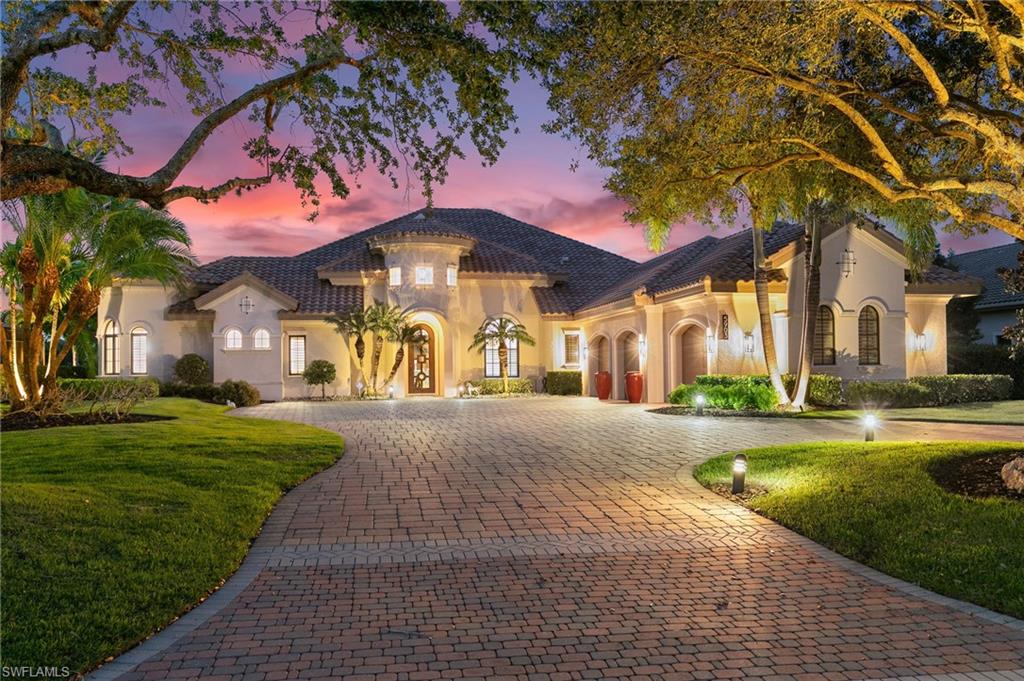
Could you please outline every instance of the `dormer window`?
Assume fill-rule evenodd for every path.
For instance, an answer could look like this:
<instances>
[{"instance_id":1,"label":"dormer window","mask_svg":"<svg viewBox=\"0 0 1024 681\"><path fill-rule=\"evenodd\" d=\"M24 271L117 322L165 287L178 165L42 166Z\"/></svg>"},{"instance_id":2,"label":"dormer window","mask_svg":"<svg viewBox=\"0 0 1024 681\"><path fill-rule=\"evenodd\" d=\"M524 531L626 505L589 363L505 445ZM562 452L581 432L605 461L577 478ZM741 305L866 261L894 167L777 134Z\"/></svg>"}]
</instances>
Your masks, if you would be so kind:
<instances>
[{"instance_id":1,"label":"dormer window","mask_svg":"<svg viewBox=\"0 0 1024 681\"><path fill-rule=\"evenodd\" d=\"M415 281L416 285L433 285L433 266L417 266L415 272Z\"/></svg>"},{"instance_id":2,"label":"dormer window","mask_svg":"<svg viewBox=\"0 0 1024 681\"><path fill-rule=\"evenodd\" d=\"M401 285L401 267L397 266L393 266L388 268L389 278L389 285L392 287L397 287Z\"/></svg>"},{"instance_id":3,"label":"dormer window","mask_svg":"<svg viewBox=\"0 0 1024 681\"><path fill-rule=\"evenodd\" d=\"M447 286L453 288L457 286L458 280L458 266L450 263L447 267L447 277L446 275Z\"/></svg>"}]
</instances>

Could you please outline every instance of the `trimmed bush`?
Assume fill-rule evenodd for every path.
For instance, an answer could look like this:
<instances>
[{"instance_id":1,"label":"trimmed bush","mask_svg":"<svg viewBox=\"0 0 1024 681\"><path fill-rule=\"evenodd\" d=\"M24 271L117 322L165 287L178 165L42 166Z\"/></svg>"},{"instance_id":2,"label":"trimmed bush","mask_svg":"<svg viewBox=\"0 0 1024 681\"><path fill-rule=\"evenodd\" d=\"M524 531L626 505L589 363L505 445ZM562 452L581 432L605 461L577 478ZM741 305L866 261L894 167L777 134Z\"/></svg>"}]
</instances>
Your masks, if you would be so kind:
<instances>
[{"instance_id":1,"label":"trimmed bush","mask_svg":"<svg viewBox=\"0 0 1024 681\"><path fill-rule=\"evenodd\" d=\"M219 386L222 399L226 402L230 401L239 407L255 406L260 404L260 394L257 388L245 381L226 380Z\"/></svg>"},{"instance_id":2,"label":"trimmed bush","mask_svg":"<svg viewBox=\"0 0 1024 681\"><path fill-rule=\"evenodd\" d=\"M503 381L499 378L488 378L469 382L483 395L489 395L504 394ZM533 394L535 391L532 380L527 378L509 378L509 394Z\"/></svg>"},{"instance_id":3,"label":"trimmed bush","mask_svg":"<svg viewBox=\"0 0 1024 681\"><path fill-rule=\"evenodd\" d=\"M326 360L318 359L309 363L302 374L305 383L311 386L320 385L323 398L325 395L325 385L332 382L336 379L336 368L334 364Z\"/></svg>"},{"instance_id":4,"label":"trimmed bush","mask_svg":"<svg viewBox=\"0 0 1024 681\"><path fill-rule=\"evenodd\" d=\"M58 387L63 390L72 391L83 400L92 400L105 399L113 389L130 388L136 391L140 399L151 399L160 395L160 385L156 379L147 377L126 379L116 378L109 378L79 379L75 378L57 379Z\"/></svg>"},{"instance_id":5,"label":"trimmed bush","mask_svg":"<svg viewBox=\"0 0 1024 681\"><path fill-rule=\"evenodd\" d=\"M212 374L208 362L202 357L194 353L190 353L183 356L175 362L174 372L174 376L177 381L189 385L202 385L212 383Z\"/></svg>"},{"instance_id":6,"label":"trimmed bush","mask_svg":"<svg viewBox=\"0 0 1024 681\"><path fill-rule=\"evenodd\" d=\"M1024 352L1018 354L1016 358L1012 360L1008 347L992 345L971 344L967 345L950 346L948 350L948 366L950 374L994 374L1009 375L1013 379L1014 387L1010 399L1024 399Z\"/></svg>"},{"instance_id":7,"label":"trimmed bush","mask_svg":"<svg viewBox=\"0 0 1024 681\"><path fill-rule=\"evenodd\" d=\"M161 383L159 391L161 397L178 397L196 399L202 401L223 404L225 401L222 396L221 390L219 386L213 384L197 385L188 385L183 383L173 382Z\"/></svg>"},{"instance_id":8,"label":"trimmed bush","mask_svg":"<svg viewBox=\"0 0 1024 681\"><path fill-rule=\"evenodd\" d=\"M548 371L546 375L546 390L549 395L582 395L582 373L579 371Z\"/></svg>"},{"instance_id":9,"label":"trimmed bush","mask_svg":"<svg viewBox=\"0 0 1024 681\"><path fill-rule=\"evenodd\" d=\"M706 407L731 410L745 410L768 411L775 409L778 403L775 389L756 380L747 380L724 384L720 383L708 385L694 384L690 385L684 384L677 387L669 395L669 403L693 407L696 394L704 394Z\"/></svg>"},{"instance_id":10,"label":"trimmed bush","mask_svg":"<svg viewBox=\"0 0 1024 681\"><path fill-rule=\"evenodd\" d=\"M843 403L842 381L839 377L826 374L812 374L809 379L807 400L812 404L823 407L840 407ZM694 381L694 385L711 386L725 386L753 384L772 387L768 375L729 375L713 374L697 376ZM787 391L792 391L796 381L796 374L783 374L782 379Z\"/></svg>"},{"instance_id":11,"label":"trimmed bush","mask_svg":"<svg viewBox=\"0 0 1024 681\"><path fill-rule=\"evenodd\" d=\"M929 404L933 406L970 402L1006 400L1011 398L1014 388L1014 382L1010 376L1002 374L978 374L974 375L952 374L943 376L923 376L910 379L910 381L923 386L930 391Z\"/></svg>"},{"instance_id":12,"label":"trimmed bush","mask_svg":"<svg viewBox=\"0 0 1024 681\"><path fill-rule=\"evenodd\" d=\"M845 395L847 403L854 407L885 407L894 408L928 406L931 392L926 387L915 382L902 380L854 380L848 382L845 387Z\"/></svg>"}]
</instances>

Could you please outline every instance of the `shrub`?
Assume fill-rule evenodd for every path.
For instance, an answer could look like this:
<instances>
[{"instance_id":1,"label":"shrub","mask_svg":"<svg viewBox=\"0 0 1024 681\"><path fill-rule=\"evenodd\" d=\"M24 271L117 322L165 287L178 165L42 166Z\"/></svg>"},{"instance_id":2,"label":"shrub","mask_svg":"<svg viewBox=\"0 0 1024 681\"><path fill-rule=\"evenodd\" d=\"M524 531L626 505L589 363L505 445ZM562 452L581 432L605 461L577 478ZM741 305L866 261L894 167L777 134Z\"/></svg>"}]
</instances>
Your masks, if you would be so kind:
<instances>
[{"instance_id":1,"label":"shrub","mask_svg":"<svg viewBox=\"0 0 1024 681\"><path fill-rule=\"evenodd\" d=\"M154 378L142 378L138 379L58 379L58 398L53 405L62 412L83 404L88 404L88 414L97 416L104 420L121 420L133 411L138 402L159 396L159 384Z\"/></svg>"},{"instance_id":2,"label":"shrub","mask_svg":"<svg viewBox=\"0 0 1024 681\"><path fill-rule=\"evenodd\" d=\"M809 379L807 400L812 404L824 407L837 407L843 405L842 381L839 377L826 374L812 374ZM759 385L771 387L770 378L766 375L729 375L714 374L695 377L694 385L706 386ZM782 379L786 389L791 392L796 381L796 374L783 374Z\"/></svg>"},{"instance_id":3,"label":"shrub","mask_svg":"<svg viewBox=\"0 0 1024 681\"><path fill-rule=\"evenodd\" d=\"M79 379L84 379L89 378L87 367L76 365L65 364L58 366L57 373L58 378Z\"/></svg>"},{"instance_id":4,"label":"shrub","mask_svg":"<svg viewBox=\"0 0 1024 681\"><path fill-rule=\"evenodd\" d=\"M194 353L190 353L183 356L175 362L174 372L174 376L177 381L190 385L202 385L212 383L212 374L208 362L202 357Z\"/></svg>"},{"instance_id":5,"label":"shrub","mask_svg":"<svg viewBox=\"0 0 1024 681\"><path fill-rule=\"evenodd\" d=\"M317 385L321 386L322 397L325 397L325 384L333 382L336 378L336 368L334 364L326 360L318 359L309 363L302 374L305 383L312 386Z\"/></svg>"},{"instance_id":6,"label":"shrub","mask_svg":"<svg viewBox=\"0 0 1024 681\"><path fill-rule=\"evenodd\" d=\"M1010 376L1001 374L978 374L974 375L952 374L941 376L923 376L910 379L911 382L921 385L929 391L929 404L936 406L968 402L1004 400L1011 398L1014 388L1014 382Z\"/></svg>"},{"instance_id":7,"label":"shrub","mask_svg":"<svg viewBox=\"0 0 1024 681\"><path fill-rule=\"evenodd\" d=\"M178 397L195 399L203 401L222 404L225 402L220 387L214 384L196 385L189 385L177 382L160 383L159 393L161 397Z\"/></svg>"},{"instance_id":8,"label":"shrub","mask_svg":"<svg viewBox=\"0 0 1024 681\"><path fill-rule=\"evenodd\" d=\"M259 390L247 382L241 380L237 381L231 380L226 380L219 386L222 399L226 402L230 401L239 407L255 406L260 404L260 395Z\"/></svg>"},{"instance_id":9,"label":"shrub","mask_svg":"<svg viewBox=\"0 0 1024 681\"><path fill-rule=\"evenodd\" d=\"M848 382L845 387L845 395L847 403L851 406L860 407L889 407L893 408L927 406L929 402L930 392L926 387L912 381L896 380L854 380Z\"/></svg>"},{"instance_id":10,"label":"shrub","mask_svg":"<svg viewBox=\"0 0 1024 681\"><path fill-rule=\"evenodd\" d=\"M548 371L546 375L546 390L548 394L555 395L582 395L582 373L579 371Z\"/></svg>"},{"instance_id":11,"label":"shrub","mask_svg":"<svg viewBox=\"0 0 1024 681\"><path fill-rule=\"evenodd\" d=\"M703 394L705 398L705 405L712 408L735 410L746 410L769 411L777 406L777 397L773 388L758 381L755 376L755 380L738 381L728 384L721 382L704 385L696 383L691 385L683 384L674 389L669 395L669 403L694 407L694 399L697 394Z\"/></svg>"},{"instance_id":12,"label":"shrub","mask_svg":"<svg viewBox=\"0 0 1024 681\"><path fill-rule=\"evenodd\" d=\"M160 393L158 381L152 377L127 379L111 378L78 379L76 378L58 379L58 387L67 391L74 391L82 400L89 401L101 398L116 389L130 389L136 391L141 399L149 399L157 397Z\"/></svg>"},{"instance_id":13,"label":"shrub","mask_svg":"<svg viewBox=\"0 0 1024 681\"><path fill-rule=\"evenodd\" d=\"M503 381L499 378L486 378L478 380L470 381L471 385L478 389L480 394L487 395L504 394ZM509 394L531 394L535 392L532 380L527 378L509 378Z\"/></svg>"},{"instance_id":14,"label":"shrub","mask_svg":"<svg viewBox=\"0 0 1024 681\"><path fill-rule=\"evenodd\" d=\"M948 352L949 370L950 374L1005 374L1012 377L1014 384L1011 399L1024 399L1024 353L1019 353L1015 359L1010 358L1009 347L992 345L972 344L966 345L950 346Z\"/></svg>"}]
</instances>

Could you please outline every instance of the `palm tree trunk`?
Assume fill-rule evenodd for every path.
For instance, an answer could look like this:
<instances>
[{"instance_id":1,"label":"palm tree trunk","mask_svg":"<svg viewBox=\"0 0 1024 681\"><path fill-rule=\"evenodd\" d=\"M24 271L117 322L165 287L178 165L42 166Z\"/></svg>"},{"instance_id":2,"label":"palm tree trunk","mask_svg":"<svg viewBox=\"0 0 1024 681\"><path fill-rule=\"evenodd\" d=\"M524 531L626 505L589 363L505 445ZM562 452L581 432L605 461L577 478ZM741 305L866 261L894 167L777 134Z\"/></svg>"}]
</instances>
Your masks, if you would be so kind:
<instances>
[{"instance_id":1,"label":"palm tree trunk","mask_svg":"<svg viewBox=\"0 0 1024 681\"><path fill-rule=\"evenodd\" d=\"M755 293L761 328L762 342L767 372L772 386L776 392L780 405L785 407L789 406L790 400L781 377L778 365L771 314L768 287L768 272L766 268L762 230L755 226L752 229L754 257L755 283Z\"/></svg>"},{"instance_id":2,"label":"palm tree trunk","mask_svg":"<svg viewBox=\"0 0 1024 681\"><path fill-rule=\"evenodd\" d=\"M16 335L15 326L17 322L12 308L11 312L8 316L11 326L11 339L8 338L6 329L0 328L0 359L2 359L2 368L4 381L7 388L12 411L17 411L24 407L24 390L17 372L16 343Z\"/></svg>"},{"instance_id":3,"label":"palm tree trunk","mask_svg":"<svg viewBox=\"0 0 1024 681\"><path fill-rule=\"evenodd\" d=\"M405 349L404 344L399 344L391 370L384 384L385 385L391 384L399 369L404 359Z\"/></svg>"},{"instance_id":4,"label":"palm tree trunk","mask_svg":"<svg viewBox=\"0 0 1024 681\"><path fill-rule=\"evenodd\" d=\"M371 365L370 382L370 388L376 395L377 391L377 379L384 342L384 336L374 333L374 344Z\"/></svg>"},{"instance_id":5,"label":"palm tree trunk","mask_svg":"<svg viewBox=\"0 0 1024 681\"><path fill-rule=\"evenodd\" d=\"M362 334L357 334L355 342L355 346L357 358L361 375L365 377L366 373L365 368L365 341Z\"/></svg>"},{"instance_id":6,"label":"palm tree trunk","mask_svg":"<svg viewBox=\"0 0 1024 681\"><path fill-rule=\"evenodd\" d=\"M498 348L499 358L500 374L503 386L503 392L507 394L509 392L508 349L507 345L505 341L501 341Z\"/></svg>"},{"instance_id":7,"label":"palm tree trunk","mask_svg":"<svg viewBox=\"0 0 1024 681\"><path fill-rule=\"evenodd\" d=\"M797 373L792 402L795 408L802 409L805 403L811 374L817 309L820 303L820 292L821 232L817 217L812 214L805 237L805 288L804 292L800 362Z\"/></svg>"}]
</instances>

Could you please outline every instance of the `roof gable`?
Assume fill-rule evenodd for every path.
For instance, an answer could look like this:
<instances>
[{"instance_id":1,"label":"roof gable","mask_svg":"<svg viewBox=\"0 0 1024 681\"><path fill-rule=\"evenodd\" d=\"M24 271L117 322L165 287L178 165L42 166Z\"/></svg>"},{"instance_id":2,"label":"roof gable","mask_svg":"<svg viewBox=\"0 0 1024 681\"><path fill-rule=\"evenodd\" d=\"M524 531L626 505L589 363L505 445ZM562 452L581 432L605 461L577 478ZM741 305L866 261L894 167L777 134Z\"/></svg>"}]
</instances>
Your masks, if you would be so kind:
<instances>
[{"instance_id":1,"label":"roof gable","mask_svg":"<svg viewBox=\"0 0 1024 681\"><path fill-rule=\"evenodd\" d=\"M246 286L255 290L281 305L281 309L292 311L296 310L298 306L298 300L275 288L246 270L239 275L229 280L194 299L194 305L197 310L207 309L213 307L215 303L240 287Z\"/></svg>"}]
</instances>

